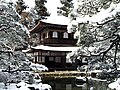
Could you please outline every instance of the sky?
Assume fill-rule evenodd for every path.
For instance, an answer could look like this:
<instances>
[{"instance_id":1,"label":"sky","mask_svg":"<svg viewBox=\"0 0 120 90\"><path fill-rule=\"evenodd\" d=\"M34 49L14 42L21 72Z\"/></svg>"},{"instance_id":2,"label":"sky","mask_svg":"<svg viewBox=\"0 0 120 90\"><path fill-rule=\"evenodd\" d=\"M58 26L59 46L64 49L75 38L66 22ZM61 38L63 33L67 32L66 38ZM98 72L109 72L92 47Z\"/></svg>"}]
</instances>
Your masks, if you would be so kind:
<instances>
[{"instance_id":1,"label":"sky","mask_svg":"<svg viewBox=\"0 0 120 90\"><path fill-rule=\"evenodd\" d=\"M63 16L58 16L57 13L57 6L61 6L60 1L61 0L47 0L46 6L49 12L50 14L51 12L50 18L49 16L47 20L42 20L49 23L62 24L67 25L69 21L69 19ZM36 0L24 0L25 4L29 6L30 7L34 7L35 3L34 1ZM12 0L14 2L18 0Z\"/></svg>"},{"instance_id":2,"label":"sky","mask_svg":"<svg viewBox=\"0 0 120 90\"><path fill-rule=\"evenodd\" d=\"M42 20L49 23L59 24L68 25L69 25L70 21L69 19L63 16L58 16L57 13L57 7L60 6L61 6L60 1L61 0L47 0L47 2L46 6L49 12L50 14L51 12L50 18L49 16L47 20ZM109 13L111 9L112 8L116 6L114 4L110 9L104 10L103 10L99 13L97 15L93 15L95 16L91 18L90 17L80 18L77 19L77 22L82 21L85 19L85 22L87 20L91 21L95 20L96 23L96 19L98 21L100 21L104 19L110 15ZM34 1L36 0L24 0L26 5L28 5L30 7L34 7L35 6L35 2ZM11 0L15 2L16 1L18 0ZM77 0L73 0L75 1Z\"/></svg>"},{"instance_id":3,"label":"sky","mask_svg":"<svg viewBox=\"0 0 120 90\"><path fill-rule=\"evenodd\" d=\"M48 9L48 10L51 14L52 15L48 18L47 22L49 22L59 24L63 24L67 25L69 21L66 17L62 16L58 16L57 13L57 7L60 6L61 6L60 1L61 0L47 0L47 2L46 6Z\"/></svg>"}]
</instances>

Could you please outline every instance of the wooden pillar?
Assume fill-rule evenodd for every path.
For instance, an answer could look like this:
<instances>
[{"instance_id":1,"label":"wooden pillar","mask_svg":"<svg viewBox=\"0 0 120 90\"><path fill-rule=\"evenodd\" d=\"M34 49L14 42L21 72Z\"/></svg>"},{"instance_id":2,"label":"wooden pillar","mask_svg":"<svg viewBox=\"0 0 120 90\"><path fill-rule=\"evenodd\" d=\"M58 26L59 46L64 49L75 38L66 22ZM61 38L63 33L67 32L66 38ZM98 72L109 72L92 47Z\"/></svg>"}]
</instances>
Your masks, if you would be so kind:
<instances>
[{"instance_id":1,"label":"wooden pillar","mask_svg":"<svg viewBox=\"0 0 120 90\"><path fill-rule=\"evenodd\" d=\"M41 60L42 62L42 58L43 54L42 56L42 50L40 53Z\"/></svg>"},{"instance_id":2,"label":"wooden pillar","mask_svg":"<svg viewBox=\"0 0 120 90\"><path fill-rule=\"evenodd\" d=\"M61 62L63 67L65 68L66 64L66 55L65 57L66 53L65 52L61 52L64 53L64 56L61 57Z\"/></svg>"},{"instance_id":3,"label":"wooden pillar","mask_svg":"<svg viewBox=\"0 0 120 90\"><path fill-rule=\"evenodd\" d=\"M60 37L62 40L63 36L63 32L59 33L62 34L60 36L62 37Z\"/></svg>"},{"instance_id":4,"label":"wooden pillar","mask_svg":"<svg viewBox=\"0 0 120 90\"><path fill-rule=\"evenodd\" d=\"M48 37L49 39L52 38L52 31L49 31L48 33Z\"/></svg>"}]
</instances>

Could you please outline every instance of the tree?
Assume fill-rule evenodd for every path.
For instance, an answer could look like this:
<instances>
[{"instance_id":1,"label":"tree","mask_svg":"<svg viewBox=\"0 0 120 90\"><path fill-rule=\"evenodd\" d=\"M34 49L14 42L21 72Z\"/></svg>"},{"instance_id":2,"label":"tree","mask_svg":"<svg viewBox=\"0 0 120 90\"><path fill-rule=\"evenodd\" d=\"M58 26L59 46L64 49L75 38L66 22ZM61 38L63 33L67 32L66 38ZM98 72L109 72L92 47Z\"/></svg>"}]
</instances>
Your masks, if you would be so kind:
<instances>
[{"instance_id":1,"label":"tree","mask_svg":"<svg viewBox=\"0 0 120 90\"><path fill-rule=\"evenodd\" d=\"M46 19L46 17L50 16L50 13L48 12L46 6L45 8L45 3L47 3L47 1L45 0L35 0L35 9L37 13L38 17L39 20L44 19Z\"/></svg>"},{"instance_id":2,"label":"tree","mask_svg":"<svg viewBox=\"0 0 120 90\"><path fill-rule=\"evenodd\" d=\"M29 33L29 32L26 27L19 23L19 20L20 18L15 9L13 2L9 1L1 0L0 3L0 20L1 18L0 23L0 69L4 69L10 66L10 67L15 68L21 67L24 63L28 61L28 58L25 53L22 52L22 50L27 48L28 44L27 39L28 41Z\"/></svg>"},{"instance_id":3,"label":"tree","mask_svg":"<svg viewBox=\"0 0 120 90\"><path fill-rule=\"evenodd\" d=\"M16 3L16 9L17 13L21 14L23 11L24 10L27 8L28 8L28 6L24 4L26 3L22 0L20 0L16 1L17 5Z\"/></svg>"},{"instance_id":4,"label":"tree","mask_svg":"<svg viewBox=\"0 0 120 90\"><path fill-rule=\"evenodd\" d=\"M72 0L60 0L60 1L63 6L59 7L57 7L58 11L56 12L59 14L61 14L67 17L70 12L72 11L73 7L73 5Z\"/></svg>"},{"instance_id":5,"label":"tree","mask_svg":"<svg viewBox=\"0 0 120 90\"><path fill-rule=\"evenodd\" d=\"M79 1L75 4L73 5L76 5L70 13L69 12L68 18L72 19L71 20L70 24L68 26L68 31L71 32L75 32L75 36L78 40L78 41L77 45L81 47L80 50L79 50L70 57L71 58L79 57L86 58L89 60L89 64L93 64L88 66L90 67L88 68L97 69L109 69L114 67L115 69L119 68L120 62L119 63L120 58L119 56L120 48L119 50L120 40L120 7L120 1L118 0L77 0Z\"/></svg>"},{"instance_id":6,"label":"tree","mask_svg":"<svg viewBox=\"0 0 120 90\"><path fill-rule=\"evenodd\" d=\"M20 23L24 25L29 29L35 24L32 23L34 23L31 13L27 11L26 10L25 12L26 8L30 8L26 5L25 6L25 2L23 0L20 0L16 1L16 5L15 5L16 7L16 11L21 17L19 21Z\"/></svg>"}]
</instances>

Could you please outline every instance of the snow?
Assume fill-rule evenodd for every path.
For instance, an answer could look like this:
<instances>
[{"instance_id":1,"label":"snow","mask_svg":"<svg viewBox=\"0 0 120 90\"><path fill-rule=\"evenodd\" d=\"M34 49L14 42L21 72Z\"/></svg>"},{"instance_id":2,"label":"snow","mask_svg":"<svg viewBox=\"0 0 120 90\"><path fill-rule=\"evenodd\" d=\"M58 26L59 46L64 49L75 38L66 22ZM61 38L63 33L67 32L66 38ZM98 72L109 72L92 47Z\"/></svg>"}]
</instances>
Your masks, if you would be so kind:
<instances>
[{"instance_id":1,"label":"snow","mask_svg":"<svg viewBox=\"0 0 120 90\"><path fill-rule=\"evenodd\" d=\"M22 89L27 90L31 90L27 88L30 87L32 88L33 87L36 89L43 90L47 90L45 89L50 90L51 90L51 86L50 85L41 83L37 84L28 84L23 81L17 84L17 86L20 87L18 90L24 90Z\"/></svg>"},{"instance_id":2,"label":"snow","mask_svg":"<svg viewBox=\"0 0 120 90\"><path fill-rule=\"evenodd\" d=\"M57 24L64 25L68 25L69 21L69 19L67 17L63 16L56 16L58 15L54 16L53 15L49 17L45 20L41 20L41 21L49 23Z\"/></svg>"},{"instance_id":3,"label":"snow","mask_svg":"<svg viewBox=\"0 0 120 90\"><path fill-rule=\"evenodd\" d=\"M101 9L99 13L96 14L91 17L87 15L86 15L83 17L82 17L78 14L74 12L76 11L71 12L74 13L75 13L76 17L76 20L73 20L69 22L68 27L69 28L67 28L69 32L71 31L73 26L71 25L77 25L79 23L88 23L88 22L93 24L97 22L101 22L106 19L106 18L115 16L118 11L119 13L120 9L120 3L116 4L114 4L112 3L108 9ZM69 19L71 18L70 16Z\"/></svg>"},{"instance_id":4,"label":"snow","mask_svg":"<svg viewBox=\"0 0 120 90\"><path fill-rule=\"evenodd\" d=\"M118 78L117 81L114 82L109 84L108 87L111 89L120 90L120 78Z\"/></svg>"},{"instance_id":5,"label":"snow","mask_svg":"<svg viewBox=\"0 0 120 90\"><path fill-rule=\"evenodd\" d=\"M41 45L40 46L32 47L34 49L38 49L51 51L75 51L79 49L79 47L54 47Z\"/></svg>"},{"instance_id":6,"label":"snow","mask_svg":"<svg viewBox=\"0 0 120 90\"><path fill-rule=\"evenodd\" d=\"M5 87L3 83L0 83L0 90L31 90L28 87L34 87L35 89L39 89L39 90L53 90L51 89L52 87L49 85L48 84L42 84L42 83L39 83L39 84L28 84L22 81L22 82L18 83L18 84L13 83ZM18 86L16 87L16 86ZM17 87L19 87L17 88Z\"/></svg>"},{"instance_id":7,"label":"snow","mask_svg":"<svg viewBox=\"0 0 120 90\"><path fill-rule=\"evenodd\" d=\"M87 77L86 79L86 77L82 77L80 76L75 78L78 80L84 82L86 82Z\"/></svg>"},{"instance_id":8,"label":"snow","mask_svg":"<svg viewBox=\"0 0 120 90\"><path fill-rule=\"evenodd\" d=\"M105 20L105 18L110 17L115 15L118 10L118 8L120 5L120 4L113 4L113 2L110 6L110 8L109 8L105 10L106 9L101 9L101 11L97 14L90 18L89 17L89 21L95 22L99 22L103 20Z\"/></svg>"},{"instance_id":9,"label":"snow","mask_svg":"<svg viewBox=\"0 0 120 90\"><path fill-rule=\"evenodd\" d=\"M101 70L94 70L90 71L90 73L101 73L103 71Z\"/></svg>"},{"instance_id":10,"label":"snow","mask_svg":"<svg viewBox=\"0 0 120 90\"><path fill-rule=\"evenodd\" d=\"M0 83L0 90L31 90L29 89L23 85L21 88L17 88L16 86L17 85L13 83L5 87L3 83Z\"/></svg>"},{"instance_id":11,"label":"snow","mask_svg":"<svg viewBox=\"0 0 120 90\"><path fill-rule=\"evenodd\" d=\"M16 84L10 84L10 85L5 87L3 83L0 83L0 90L18 90L16 87ZM26 90L25 88L24 90ZM7 88L8 89L6 89L6 88Z\"/></svg>"},{"instance_id":12,"label":"snow","mask_svg":"<svg viewBox=\"0 0 120 90\"><path fill-rule=\"evenodd\" d=\"M35 71L48 71L48 68L45 66L41 64L37 64L31 63L30 68Z\"/></svg>"},{"instance_id":13,"label":"snow","mask_svg":"<svg viewBox=\"0 0 120 90\"><path fill-rule=\"evenodd\" d=\"M26 50L22 50L22 52L28 52L32 49L28 49Z\"/></svg>"},{"instance_id":14,"label":"snow","mask_svg":"<svg viewBox=\"0 0 120 90\"><path fill-rule=\"evenodd\" d=\"M90 80L97 81L106 82L108 80L96 79L98 78L93 78L90 76L91 77L86 77L78 76L80 77L76 77L75 79L80 82L87 82L85 81Z\"/></svg>"},{"instance_id":15,"label":"snow","mask_svg":"<svg viewBox=\"0 0 120 90\"><path fill-rule=\"evenodd\" d=\"M26 32L28 35L29 37L30 33L29 30L23 25L18 22L15 22L16 25L20 26L22 30Z\"/></svg>"},{"instance_id":16,"label":"snow","mask_svg":"<svg viewBox=\"0 0 120 90\"><path fill-rule=\"evenodd\" d=\"M106 64L103 65L102 63L98 61L98 60L102 59L100 57L104 51L108 50L111 44L110 39L114 37L112 37L114 31L116 30L116 34L119 34L120 36L119 29L119 18L118 18L120 10L120 3L113 3L111 1L110 6L110 7L105 9L101 8L97 14L92 14L94 15L89 16L89 14L87 15L83 15L83 17L79 11L77 13L77 9L81 8L79 7L81 6L76 6L71 13L72 14L76 17L69 17L71 20L67 28L69 32L75 32L75 36L78 40L78 45L84 48L82 48L78 51L77 52L73 52L67 55L67 58L73 59L74 61L74 57L78 57L79 55L91 56L90 58L93 59L90 61L89 59L91 69L100 69L99 67L103 66L103 67L107 68L111 68L113 67L113 63L111 59L106 60ZM114 50L109 50L106 55L110 56L110 57L114 55ZM117 59L116 62L119 67L119 59ZM119 57L119 52L117 52L117 54L116 58ZM92 57L92 55L94 55L97 57ZM115 26L117 29L117 30L114 28ZM106 38L106 37L110 37L111 38ZM91 47L89 48L85 48L86 47ZM82 0L85 2L88 2L86 1ZM78 3L76 4L80 4L82 3ZM96 2L97 0L93 1ZM80 2L82 1L80 0L79 0ZM90 2L92 1L90 0L90 1L88 0ZM75 18L75 20L72 19ZM100 25L100 29L99 27ZM95 42L94 40L95 38Z\"/></svg>"}]
</instances>

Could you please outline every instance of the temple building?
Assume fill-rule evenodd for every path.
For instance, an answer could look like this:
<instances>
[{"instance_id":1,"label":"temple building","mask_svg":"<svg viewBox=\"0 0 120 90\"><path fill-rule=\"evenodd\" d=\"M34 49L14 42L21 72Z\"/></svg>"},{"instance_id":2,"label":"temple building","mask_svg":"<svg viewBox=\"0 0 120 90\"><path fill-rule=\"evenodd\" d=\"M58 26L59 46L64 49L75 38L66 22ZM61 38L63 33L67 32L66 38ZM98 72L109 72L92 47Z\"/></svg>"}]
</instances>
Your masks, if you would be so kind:
<instances>
[{"instance_id":1,"label":"temple building","mask_svg":"<svg viewBox=\"0 0 120 90\"><path fill-rule=\"evenodd\" d=\"M68 33L67 30L67 25L63 25L57 24L48 23L41 21L39 21L36 26L32 29L30 31L31 39L30 37L31 50L27 53L30 53L34 58L33 62L36 63L42 64L48 67L50 71L51 70L67 70L76 69L76 68L75 64L71 64L66 58L66 56L68 53L78 49L77 45L76 47L77 39L74 39L74 33Z\"/></svg>"}]
</instances>

